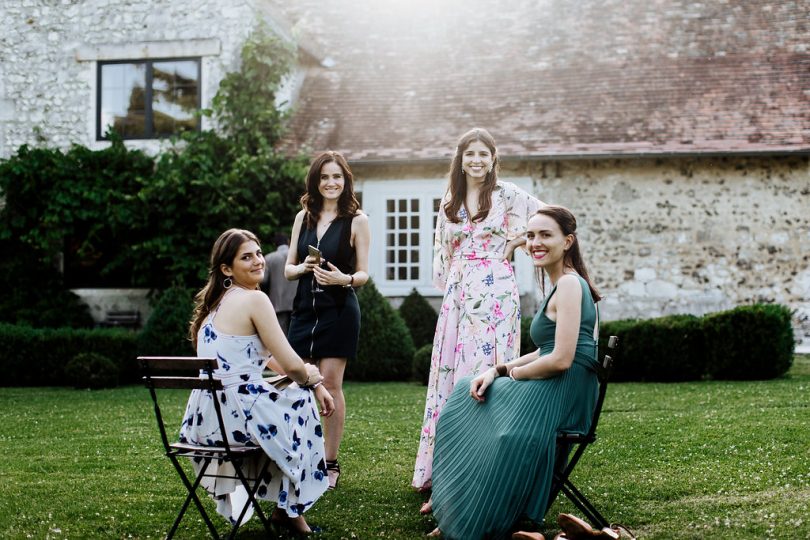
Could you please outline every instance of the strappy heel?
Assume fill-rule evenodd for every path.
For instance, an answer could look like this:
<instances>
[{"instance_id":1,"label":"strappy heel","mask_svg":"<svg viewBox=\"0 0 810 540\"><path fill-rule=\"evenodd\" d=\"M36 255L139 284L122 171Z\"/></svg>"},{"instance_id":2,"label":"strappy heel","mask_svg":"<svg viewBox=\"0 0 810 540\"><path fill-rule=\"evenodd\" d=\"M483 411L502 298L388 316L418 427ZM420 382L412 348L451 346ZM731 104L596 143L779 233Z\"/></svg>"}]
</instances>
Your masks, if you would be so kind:
<instances>
[{"instance_id":1,"label":"strappy heel","mask_svg":"<svg viewBox=\"0 0 810 540\"><path fill-rule=\"evenodd\" d=\"M336 489L341 473L340 464L339 466L338 460L325 460L327 473L329 480L329 490L333 490ZM338 474L334 478L334 485L331 480L332 477L328 475L329 470Z\"/></svg>"}]
</instances>

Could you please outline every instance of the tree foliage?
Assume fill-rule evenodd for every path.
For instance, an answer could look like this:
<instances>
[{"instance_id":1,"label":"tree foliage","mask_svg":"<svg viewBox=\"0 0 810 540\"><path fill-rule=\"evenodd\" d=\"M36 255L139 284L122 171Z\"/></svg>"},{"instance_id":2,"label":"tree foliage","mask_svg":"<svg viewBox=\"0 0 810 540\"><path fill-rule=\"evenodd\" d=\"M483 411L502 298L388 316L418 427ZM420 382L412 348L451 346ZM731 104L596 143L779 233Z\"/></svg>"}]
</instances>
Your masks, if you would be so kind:
<instances>
[{"instance_id":1,"label":"tree foliage","mask_svg":"<svg viewBox=\"0 0 810 540\"><path fill-rule=\"evenodd\" d=\"M13 252L4 252L4 257L24 259L58 273L57 254L63 254L66 286L141 286L163 289L171 285L199 288L206 276L208 254L215 238L229 226L250 229L263 239L292 225L307 166L304 157L286 157L274 147L283 133L285 116L276 106L276 95L293 58L293 52L270 34L266 28L260 27L248 38L242 51L240 69L224 77L209 113L217 122L218 130L186 133L174 139L166 150L155 157L130 149L113 133L111 146L96 151L77 145L64 152L56 149L21 147L13 157L0 163L0 198L6 201L0 209L0 241ZM43 286L22 273L15 276L17 286L23 289Z\"/></svg>"}]
</instances>

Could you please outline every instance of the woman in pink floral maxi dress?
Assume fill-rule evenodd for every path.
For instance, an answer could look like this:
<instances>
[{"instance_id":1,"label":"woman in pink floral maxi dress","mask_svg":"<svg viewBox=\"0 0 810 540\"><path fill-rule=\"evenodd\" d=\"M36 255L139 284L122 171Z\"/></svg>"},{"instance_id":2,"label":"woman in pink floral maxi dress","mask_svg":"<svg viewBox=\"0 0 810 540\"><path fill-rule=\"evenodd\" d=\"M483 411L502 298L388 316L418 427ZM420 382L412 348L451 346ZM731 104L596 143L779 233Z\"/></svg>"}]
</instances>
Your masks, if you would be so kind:
<instances>
[{"instance_id":1,"label":"woman in pink floral maxi dress","mask_svg":"<svg viewBox=\"0 0 810 540\"><path fill-rule=\"evenodd\" d=\"M523 236L528 219L543 203L511 183L497 180L498 157L493 138L486 130L478 128L463 135L456 149L450 172L450 185L440 207L435 233L433 283L445 292L435 332L424 416L412 485L419 490L429 489L431 482L433 451L436 425L440 412L458 379L519 357L520 350L520 298L510 259L514 249L525 242ZM422 512L431 510L428 502Z\"/></svg>"}]
</instances>

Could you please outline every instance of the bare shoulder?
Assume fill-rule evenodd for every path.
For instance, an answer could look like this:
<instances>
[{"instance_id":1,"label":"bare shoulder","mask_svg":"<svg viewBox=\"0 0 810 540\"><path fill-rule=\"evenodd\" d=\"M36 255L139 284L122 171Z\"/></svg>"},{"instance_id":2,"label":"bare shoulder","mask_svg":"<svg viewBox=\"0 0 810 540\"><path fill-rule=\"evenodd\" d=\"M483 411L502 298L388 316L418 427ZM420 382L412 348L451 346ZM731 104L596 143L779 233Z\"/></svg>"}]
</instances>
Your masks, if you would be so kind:
<instances>
[{"instance_id":1,"label":"bare shoulder","mask_svg":"<svg viewBox=\"0 0 810 540\"><path fill-rule=\"evenodd\" d=\"M364 225L368 225L368 217L365 213L360 210L359 209L352 219L352 223L354 227L358 225L362 226Z\"/></svg>"},{"instance_id":2,"label":"bare shoulder","mask_svg":"<svg viewBox=\"0 0 810 540\"><path fill-rule=\"evenodd\" d=\"M297 225L301 223L302 223L304 217L306 213L307 212L303 209L296 214L294 221L294 224Z\"/></svg>"},{"instance_id":3,"label":"bare shoulder","mask_svg":"<svg viewBox=\"0 0 810 540\"><path fill-rule=\"evenodd\" d=\"M257 289L255 290L249 290L245 291L244 296L244 301L250 309L268 307L266 306L271 305L269 298L263 291Z\"/></svg>"},{"instance_id":4,"label":"bare shoulder","mask_svg":"<svg viewBox=\"0 0 810 540\"><path fill-rule=\"evenodd\" d=\"M566 274L561 276L557 283L557 289L564 295L582 295L582 289L579 278L576 274Z\"/></svg>"}]
</instances>

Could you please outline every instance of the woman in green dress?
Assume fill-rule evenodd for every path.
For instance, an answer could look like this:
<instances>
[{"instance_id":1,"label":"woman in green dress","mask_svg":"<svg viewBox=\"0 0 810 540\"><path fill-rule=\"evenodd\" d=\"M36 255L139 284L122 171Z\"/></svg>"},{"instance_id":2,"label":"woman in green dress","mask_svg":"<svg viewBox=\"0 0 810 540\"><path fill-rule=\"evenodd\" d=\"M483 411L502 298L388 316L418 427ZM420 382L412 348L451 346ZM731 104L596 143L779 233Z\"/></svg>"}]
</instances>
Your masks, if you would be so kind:
<instances>
[{"instance_id":1,"label":"woman in green dress","mask_svg":"<svg viewBox=\"0 0 810 540\"><path fill-rule=\"evenodd\" d=\"M588 431L598 392L596 335L598 291L591 283L580 253L576 232L576 219L566 207L545 206L529 219L527 230L527 247L536 268L548 275L552 288L531 324L530 334L539 350L487 370L477 377L459 381L439 418L433 464L433 512L439 527L431 534L445 538L466 540L508 538L516 521L523 515L541 523L545 514L552 480L556 435L560 431L583 433Z\"/></svg>"}]
</instances>

